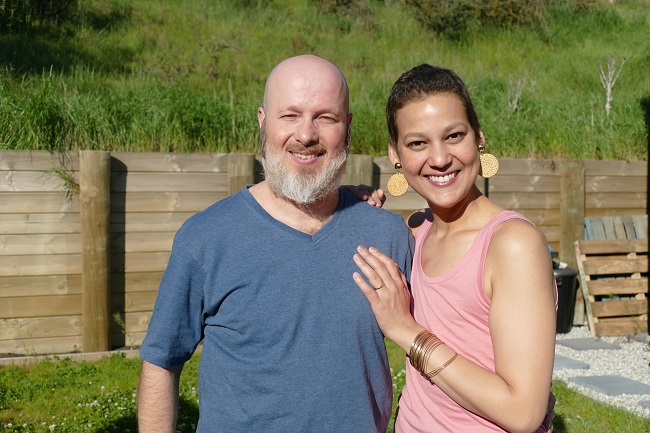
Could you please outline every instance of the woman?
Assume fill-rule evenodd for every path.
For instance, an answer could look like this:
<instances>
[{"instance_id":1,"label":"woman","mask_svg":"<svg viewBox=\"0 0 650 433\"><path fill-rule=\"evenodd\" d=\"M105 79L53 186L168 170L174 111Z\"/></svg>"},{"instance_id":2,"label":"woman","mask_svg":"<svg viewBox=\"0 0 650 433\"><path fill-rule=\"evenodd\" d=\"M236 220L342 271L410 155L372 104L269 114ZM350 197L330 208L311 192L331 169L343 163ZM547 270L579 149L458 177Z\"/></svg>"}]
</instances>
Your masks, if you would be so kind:
<instances>
[{"instance_id":1,"label":"woman","mask_svg":"<svg viewBox=\"0 0 650 433\"><path fill-rule=\"evenodd\" d=\"M520 214L506 210L482 195L474 183L478 175L491 170L490 159L482 154L485 141L466 86L453 71L422 64L403 74L394 85L389 96L386 114L390 139L389 158L411 187L428 202L429 209L419 213L419 228L410 221L416 241L410 293L405 280L392 260L377 250L359 247L354 259L363 274L355 273L353 278L366 296L385 335L404 350L408 356L405 387L399 402L395 432L552 432L554 398L550 390L554 355L555 335L556 291L548 245L543 234Z\"/></svg>"}]
</instances>

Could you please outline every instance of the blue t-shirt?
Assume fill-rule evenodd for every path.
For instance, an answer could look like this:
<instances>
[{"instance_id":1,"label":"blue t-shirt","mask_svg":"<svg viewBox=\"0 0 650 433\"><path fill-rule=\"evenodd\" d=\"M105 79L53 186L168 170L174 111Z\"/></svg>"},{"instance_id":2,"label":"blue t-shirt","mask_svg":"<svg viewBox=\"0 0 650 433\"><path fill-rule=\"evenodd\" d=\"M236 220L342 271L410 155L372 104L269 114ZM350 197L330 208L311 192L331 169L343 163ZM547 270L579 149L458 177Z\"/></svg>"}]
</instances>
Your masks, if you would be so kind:
<instances>
[{"instance_id":1,"label":"blue t-shirt","mask_svg":"<svg viewBox=\"0 0 650 433\"><path fill-rule=\"evenodd\" d=\"M341 188L338 208L331 220L315 234L309 235L291 228L271 217L245 189L219 202L190 218L177 233L146 336L140 350L141 358L162 368L181 364L190 358L201 340L203 347L199 368L200 419L197 432L384 432L390 419L392 400L391 378L382 334L366 298L353 281L352 273L359 270L352 259L358 245L374 246L391 257L409 277L412 257L412 236L401 216L369 205Z\"/></svg>"}]
</instances>

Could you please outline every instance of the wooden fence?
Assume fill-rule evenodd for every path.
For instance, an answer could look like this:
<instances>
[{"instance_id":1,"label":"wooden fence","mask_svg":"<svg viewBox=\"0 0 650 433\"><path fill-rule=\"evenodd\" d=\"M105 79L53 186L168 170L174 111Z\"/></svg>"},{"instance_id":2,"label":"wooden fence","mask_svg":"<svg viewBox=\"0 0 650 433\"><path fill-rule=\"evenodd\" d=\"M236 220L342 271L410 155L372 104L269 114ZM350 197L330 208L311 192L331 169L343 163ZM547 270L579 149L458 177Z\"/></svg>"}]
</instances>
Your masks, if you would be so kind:
<instances>
[{"instance_id":1,"label":"wooden fence","mask_svg":"<svg viewBox=\"0 0 650 433\"><path fill-rule=\"evenodd\" d=\"M236 191L246 184L262 180L260 164L252 154L179 154L82 151L78 154L54 155L46 152L2 151L0 155L0 347L0 354L33 354L101 351L119 347L139 345L146 330L162 273L166 266L174 234L188 217ZM574 240L584 239L583 217L595 215L630 215L647 213L647 162L502 159L499 174L488 181L478 180L479 189L504 207L523 213L544 231L551 247L560 252L560 259L575 267ZM385 189L387 181L394 171L387 157L350 155L343 182L353 184L371 184ZM386 208L405 215L427 204L410 189L403 197L387 199Z\"/></svg>"}]
</instances>

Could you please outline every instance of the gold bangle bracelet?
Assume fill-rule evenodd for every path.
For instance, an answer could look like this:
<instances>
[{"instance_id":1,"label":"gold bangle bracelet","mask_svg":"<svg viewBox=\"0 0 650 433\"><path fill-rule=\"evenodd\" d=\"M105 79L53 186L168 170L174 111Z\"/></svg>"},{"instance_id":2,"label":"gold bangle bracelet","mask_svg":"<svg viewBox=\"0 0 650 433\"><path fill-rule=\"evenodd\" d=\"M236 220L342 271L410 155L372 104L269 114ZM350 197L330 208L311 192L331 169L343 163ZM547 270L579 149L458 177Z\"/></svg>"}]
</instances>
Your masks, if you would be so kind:
<instances>
[{"instance_id":1,"label":"gold bangle bracelet","mask_svg":"<svg viewBox=\"0 0 650 433\"><path fill-rule=\"evenodd\" d=\"M455 352L453 356L440 367L439 368L434 370L426 375L426 378L430 381L438 374L454 361L457 357L458 353Z\"/></svg>"},{"instance_id":2,"label":"gold bangle bracelet","mask_svg":"<svg viewBox=\"0 0 650 433\"><path fill-rule=\"evenodd\" d=\"M416 336L411 345L409 356L410 362L413 367L415 367L417 358L420 350L422 341L430 334L427 330L423 330Z\"/></svg>"},{"instance_id":3,"label":"gold bangle bracelet","mask_svg":"<svg viewBox=\"0 0 650 433\"><path fill-rule=\"evenodd\" d=\"M434 334L426 330L419 333L413 341L409 353L410 363L420 374L424 376L429 357L443 342Z\"/></svg>"}]
</instances>

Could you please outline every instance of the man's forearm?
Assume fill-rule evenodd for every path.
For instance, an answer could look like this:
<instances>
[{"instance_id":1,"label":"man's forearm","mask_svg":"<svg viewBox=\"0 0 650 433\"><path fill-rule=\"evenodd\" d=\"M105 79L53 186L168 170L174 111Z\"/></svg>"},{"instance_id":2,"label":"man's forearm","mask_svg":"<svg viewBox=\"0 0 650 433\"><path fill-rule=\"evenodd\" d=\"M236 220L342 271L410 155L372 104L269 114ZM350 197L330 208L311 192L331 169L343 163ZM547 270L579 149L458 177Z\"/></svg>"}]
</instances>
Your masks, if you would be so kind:
<instances>
[{"instance_id":1,"label":"man's forearm","mask_svg":"<svg viewBox=\"0 0 650 433\"><path fill-rule=\"evenodd\" d=\"M163 368L143 361L137 397L137 409L138 427L140 433L175 433L178 407L179 391L179 382L182 365L167 368Z\"/></svg>"}]
</instances>

